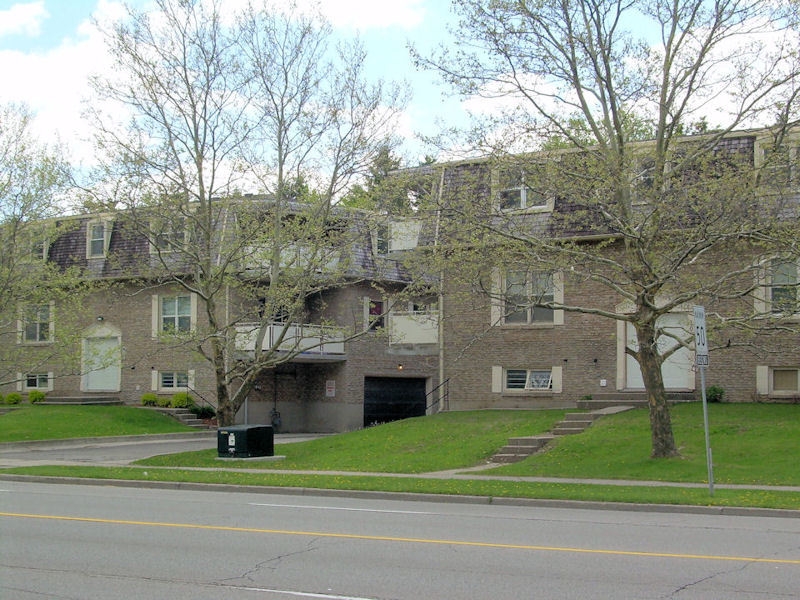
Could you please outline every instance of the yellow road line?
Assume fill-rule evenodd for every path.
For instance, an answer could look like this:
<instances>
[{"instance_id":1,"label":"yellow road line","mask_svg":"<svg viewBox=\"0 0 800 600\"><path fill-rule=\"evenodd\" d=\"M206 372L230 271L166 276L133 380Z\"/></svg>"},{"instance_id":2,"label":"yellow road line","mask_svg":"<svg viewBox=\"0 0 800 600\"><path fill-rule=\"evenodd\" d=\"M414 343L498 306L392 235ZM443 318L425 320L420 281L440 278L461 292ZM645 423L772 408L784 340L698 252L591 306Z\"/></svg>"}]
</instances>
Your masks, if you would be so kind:
<instances>
[{"instance_id":1,"label":"yellow road line","mask_svg":"<svg viewBox=\"0 0 800 600\"><path fill-rule=\"evenodd\" d=\"M787 559L672 553L579 548L486 542L417 538L324 532L269 529L183 523L175 523L65 516L0 512L0 517L106 524L203 530L212 531L318 537L344 539L459 546L552 552L657 558L665 558L724 561L794 565L800 566L800 559Z\"/></svg>"}]
</instances>

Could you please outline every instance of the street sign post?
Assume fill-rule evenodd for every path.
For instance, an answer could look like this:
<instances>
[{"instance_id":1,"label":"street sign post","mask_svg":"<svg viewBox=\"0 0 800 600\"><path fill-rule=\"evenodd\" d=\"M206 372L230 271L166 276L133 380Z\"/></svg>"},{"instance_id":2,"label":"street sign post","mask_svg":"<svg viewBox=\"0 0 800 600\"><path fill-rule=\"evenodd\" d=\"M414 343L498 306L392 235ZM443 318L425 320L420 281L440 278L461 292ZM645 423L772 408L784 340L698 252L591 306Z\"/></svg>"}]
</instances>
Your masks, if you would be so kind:
<instances>
[{"instance_id":1,"label":"street sign post","mask_svg":"<svg viewBox=\"0 0 800 600\"><path fill-rule=\"evenodd\" d=\"M701 388L704 424L707 464L709 492L712 497L714 493L713 468L712 452L710 442L705 377L705 370L709 364L708 348L706 332L706 324L705 311L703 306L694 306L695 350L696 364L699 369L701 378Z\"/></svg>"}]
</instances>

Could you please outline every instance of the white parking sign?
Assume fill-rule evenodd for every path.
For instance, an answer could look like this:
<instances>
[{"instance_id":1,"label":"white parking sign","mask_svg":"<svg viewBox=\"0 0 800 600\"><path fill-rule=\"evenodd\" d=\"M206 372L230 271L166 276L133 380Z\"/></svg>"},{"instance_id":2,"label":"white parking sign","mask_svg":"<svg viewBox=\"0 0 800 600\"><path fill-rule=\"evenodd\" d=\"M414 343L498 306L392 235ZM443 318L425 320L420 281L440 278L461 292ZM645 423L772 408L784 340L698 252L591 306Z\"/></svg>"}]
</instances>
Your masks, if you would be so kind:
<instances>
[{"instance_id":1,"label":"white parking sign","mask_svg":"<svg viewBox=\"0 0 800 600\"><path fill-rule=\"evenodd\" d=\"M709 362L706 328L705 312L703 306L694 306L695 347L696 361L697 366L708 366Z\"/></svg>"}]
</instances>

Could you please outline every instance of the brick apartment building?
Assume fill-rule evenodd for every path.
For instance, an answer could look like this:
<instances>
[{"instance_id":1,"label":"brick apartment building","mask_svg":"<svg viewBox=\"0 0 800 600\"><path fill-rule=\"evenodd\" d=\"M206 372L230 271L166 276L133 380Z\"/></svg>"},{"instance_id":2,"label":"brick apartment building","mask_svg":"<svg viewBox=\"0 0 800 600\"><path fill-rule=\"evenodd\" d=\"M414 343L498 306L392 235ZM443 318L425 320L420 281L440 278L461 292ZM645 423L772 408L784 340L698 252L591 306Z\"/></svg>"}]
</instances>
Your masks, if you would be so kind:
<instances>
[{"instance_id":1,"label":"brick apartment building","mask_svg":"<svg viewBox=\"0 0 800 600\"><path fill-rule=\"evenodd\" d=\"M187 390L198 404L216 405L215 380L212 364L178 334L203 328L206 321L199 297L169 277L153 275L153 243L126 226L125 214L66 216L56 238L47 241L40 257L62 268L79 268L83 278L98 285L75 306L60 300L32 307L21 307L17 327L16 351L9 355L16 364L4 368L16 373L15 382L5 386L0 392L43 390L49 400L68 398L81 400L116 399L136 406L146 392L166 396ZM282 431L338 432L435 410L438 375L437 315L420 302L393 303L394 294L409 284L409 276L361 212L339 211L336 219L349 225L348 244L331 250L348 265L338 283L306 298L302 321L290 322L278 317L266 327L265 345L272 343L277 353L289 352L292 358L260 373L257 382L235 418L240 423L269 423L273 409L280 413ZM254 352L253 323L263 319L258 306L244 304L231 292L219 310L241 314L231 319L230 343L235 345L235 360L247 362Z\"/></svg>"},{"instance_id":2,"label":"brick apartment building","mask_svg":"<svg viewBox=\"0 0 800 600\"><path fill-rule=\"evenodd\" d=\"M455 259L443 266L442 378L449 381L450 409L574 407L590 399L596 403L632 403L645 401L644 385L639 365L625 350L637 343L632 324L584 312L565 311L558 306L587 306L609 313L624 314L630 311L629 302L609 287L589 278L574 276L569 265L545 272L528 256L515 263L508 253L496 258L490 245L482 248L472 272L468 260ZM732 271L741 266L748 294L738 299L723 299L721 294L706 307L709 314L759 314L762 318L751 321L762 326L779 317L784 328L749 335L733 328L717 332L706 383L723 387L726 401L798 401L800 397L800 316L797 244L794 240L795 254L765 263L763 256L716 251L715 264ZM465 222L498 219L509 232L516 226L540 236L561 235L584 244L603 243L608 257L620 252L624 241L595 228L600 221L590 209L565 217L580 202L558 190L539 193L532 182L504 180L501 170L507 167L508 157L504 163L491 158L434 165L418 172L439 183L434 192L437 211L428 211L425 231L451 232L458 239ZM669 397L674 400L700 400L700 379L691 342L693 330L693 302L685 302L660 318L659 325L666 332L657 342L667 348L678 346L671 333L685 340L665 362L661 371ZM748 178L759 169L767 151L767 136L757 131L732 134L719 143L721 155L734 155L745 165ZM780 176L786 219L797 220L798 150L796 143L785 150L783 163L762 169L762 176ZM466 207L448 220L448 207L461 203ZM558 218L573 231L553 233ZM770 195L763 181L757 185L755 195ZM540 165L553 157L531 156L530 163ZM779 300L792 307L789 315L777 308ZM440 233L439 248L447 248L447 233ZM530 300L535 295L543 301L540 306ZM480 225L469 236L480 237ZM457 243L471 245L470 237ZM752 268L760 259L762 267Z\"/></svg>"}]
</instances>

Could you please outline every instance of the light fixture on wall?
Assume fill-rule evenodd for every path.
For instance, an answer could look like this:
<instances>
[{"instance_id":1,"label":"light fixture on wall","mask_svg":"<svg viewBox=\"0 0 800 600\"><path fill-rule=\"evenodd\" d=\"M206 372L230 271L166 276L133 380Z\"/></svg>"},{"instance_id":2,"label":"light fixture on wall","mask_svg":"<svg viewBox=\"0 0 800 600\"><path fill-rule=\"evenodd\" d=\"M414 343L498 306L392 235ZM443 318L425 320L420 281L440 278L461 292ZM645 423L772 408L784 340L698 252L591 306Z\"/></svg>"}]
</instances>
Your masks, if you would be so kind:
<instances>
[{"instance_id":1,"label":"light fixture on wall","mask_svg":"<svg viewBox=\"0 0 800 600\"><path fill-rule=\"evenodd\" d=\"M401 363L399 363L397 367L398 370L401 371L404 369L404 365Z\"/></svg>"},{"instance_id":2,"label":"light fixture on wall","mask_svg":"<svg viewBox=\"0 0 800 600\"><path fill-rule=\"evenodd\" d=\"M98 316L96 320L99 322L103 322L104 321L104 317L102 316Z\"/></svg>"}]
</instances>

